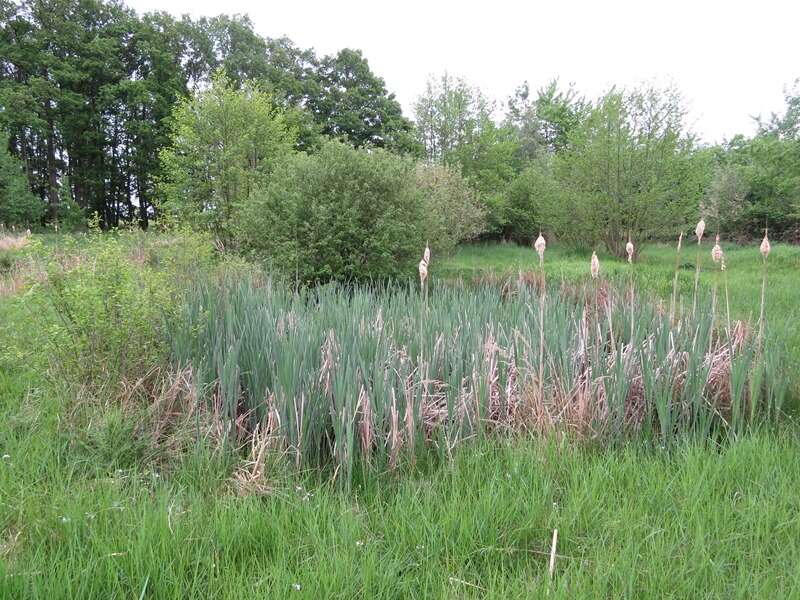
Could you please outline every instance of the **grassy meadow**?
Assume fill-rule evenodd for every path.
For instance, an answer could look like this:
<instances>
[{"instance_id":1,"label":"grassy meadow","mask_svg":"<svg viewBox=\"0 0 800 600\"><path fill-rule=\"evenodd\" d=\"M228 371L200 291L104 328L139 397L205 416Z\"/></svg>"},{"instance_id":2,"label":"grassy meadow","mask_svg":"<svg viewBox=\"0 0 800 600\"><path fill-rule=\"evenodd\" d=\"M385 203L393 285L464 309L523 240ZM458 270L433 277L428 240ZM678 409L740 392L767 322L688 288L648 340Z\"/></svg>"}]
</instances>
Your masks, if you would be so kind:
<instances>
[{"instance_id":1,"label":"grassy meadow","mask_svg":"<svg viewBox=\"0 0 800 600\"><path fill-rule=\"evenodd\" d=\"M743 598L800 596L800 461L796 459L800 432L791 414L732 425L734 397L766 414L779 392L789 413L796 402L800 335L793 317L800 248L777 245L769 258L767 347L772 355L763 375L775 383L752 382L765 363L745 345L726 363L727 338L713 335L708 315L670 325L656 304L669 304L676 256L667 246L646 247L633 267L601 255L601 273L620 300L606 314L592 302L587 256L547 249L547 289L572 288L575 298L540 305L535 285L510 289L501 282L537 268L534 250L498 244L463 247L448 259L432 259L430 298L422 300L413 286L380 291L321 289L299 298L248 265L215 256L200 241L138 235L109 239L43 237L5 257L0 315L0 598L355 598L581 598L610 597ZM762 265L756 248L725 248L732 318L757 319ZM656 367L670 361L669 341L690 355L697 337L715 360L680 363L682 399L655 401L672 380ZM572 415L589 428L579 431L566 416L589 365L595 367L586 400L604 411ZM702 383L719 360L731 366L738 392L726 400ZM687 245L680 261L680 291L684 307L691 304L696 246ZM632 372L645 383L643 416L631 420L624 381ZM701 306L707 310L711 287L724 283L711 269L710 245L702 246ZM632 272L639 300L631 316L624 289ZM626 363L625 346L653 349ZM553 529L559 530L554 565L550 570ZM593 326L582 339L581 312ZM549 345L540 356L537 344L540 333ZM765 404L749 403L757 387ZM316 416L320 404L338 409Z\"/></svg>"}]
</instances>

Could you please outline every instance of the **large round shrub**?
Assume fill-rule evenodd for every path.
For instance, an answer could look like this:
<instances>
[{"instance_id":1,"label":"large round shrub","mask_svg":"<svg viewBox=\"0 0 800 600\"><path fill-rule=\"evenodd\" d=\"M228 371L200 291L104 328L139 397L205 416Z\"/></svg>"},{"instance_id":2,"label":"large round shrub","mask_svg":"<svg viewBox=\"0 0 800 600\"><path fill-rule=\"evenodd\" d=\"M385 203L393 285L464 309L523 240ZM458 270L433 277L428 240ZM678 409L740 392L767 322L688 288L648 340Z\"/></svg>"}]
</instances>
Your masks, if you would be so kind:
<instances>
[{"instance_id":1,"label":"large round shrub","mask_svg":"<svg viewBox=\"0 0 800 600\"><path fill-rule=\"evenodd\" d=\"M381 150L357 150L338 142L328 142L314 155L299 154L291 157L275 171L266 187L254 193L241 214L239 229L244 246L280 272L309 284L333 280L358 280L413 276L425 242L424 214L422 196L414 182L414 162Z\"/></svg>"}]
</instances>

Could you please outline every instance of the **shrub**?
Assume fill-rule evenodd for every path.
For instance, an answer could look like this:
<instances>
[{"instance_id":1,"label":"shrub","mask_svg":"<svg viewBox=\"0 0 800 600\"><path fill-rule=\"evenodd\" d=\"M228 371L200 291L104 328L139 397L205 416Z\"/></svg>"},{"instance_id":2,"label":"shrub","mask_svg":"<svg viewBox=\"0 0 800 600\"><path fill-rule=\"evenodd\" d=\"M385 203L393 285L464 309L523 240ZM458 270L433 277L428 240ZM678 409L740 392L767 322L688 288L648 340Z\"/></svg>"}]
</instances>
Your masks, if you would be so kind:
<instances>
[{"instance_id":1,"label":"shrub","mask_svg":"<svg viewBox=\"0 0 800 600\"><path fill-rule=\"evenodd\" d=\"M48 283L41 287L42 296L46 303L41 314L47 315L55 313L56 318L48 328L53 350L51 358L53 368L66 382L96 389L108 386L115 387L128 381L136 381L145 376L150 369L165 362L165 316L175 310L173 278L166 272L143 268L118 234L89 236L84 249L93 259L82 260L79 254L72 259L52 263L48 269Z\"/></svg>"},{"instance_id":2,"label":"shrub","mask_svg":"<svg viewBox=\"0 0 800 600\"><path fill-rule=\"evenodd\" d=\"M476 194L457 169L434 163L419 163L415 172L416 183L424 198L426 235L434 249L443 252L451 250L460 242L475 239L486 230L486 212L478 200Z\"/></svg>"},{"instance_id":3,"label":"shrub","mask_svg":"<svg viewBox=\"0 0 800 600\"><path fill-rule=\"evenodd\" d=\"M278 271L307 283L336 280L382 279L416 273L414 266L425 244L424 205L421 194L413 182L413 161L380 150L366 151L354 149L339 142L327 142L316 155L295 155L274 173L268 185L253 197L242 212L238 229L244 246Z\"/></svg>"},{"instance_id":4,"label":"shrub","mask_svg":"<svg viewBox=\"0 0 800 600\"><path fill-rule=\"evenodd\" d=\"M29 192L22 167L22 163L7 152L4 137L0 136L0 223L24 227L28 227L37 223L43 215L45 206L42 201Z\"/></svg>"}]
</instances>

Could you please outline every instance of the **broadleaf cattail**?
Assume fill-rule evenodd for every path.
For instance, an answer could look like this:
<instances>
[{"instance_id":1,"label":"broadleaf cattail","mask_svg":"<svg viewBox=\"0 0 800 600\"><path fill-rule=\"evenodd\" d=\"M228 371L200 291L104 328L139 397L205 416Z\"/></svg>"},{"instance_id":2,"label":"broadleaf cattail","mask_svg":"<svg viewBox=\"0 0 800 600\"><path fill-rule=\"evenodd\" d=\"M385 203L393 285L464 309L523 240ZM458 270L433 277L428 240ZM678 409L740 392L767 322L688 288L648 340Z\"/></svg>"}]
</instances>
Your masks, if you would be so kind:
<instances>
[{"instance_id":1,"label":"broadleaf cattail","mask_svg":"<svg viewBox=\"0 0 800 600\"><path fill-rule=\"evenodd\" d=\"M428 244L426 241L426 247L423 256L424 261L429 264L431 260L431 252Z\"/></svg>"},{"instance_id":2,"label":"broadleaf cattail","mask_svg":"<svg viewBox=\"0 0 800 600\"><path fill-rule=\"evenodd\" d=\"M597 256L595 251L593 251L591 259L590 268L591 275L593 279L597 279L599 275L600 265L599 260Z\"/></svg>"},{"instance_id":3,"label":"broadleaf cattail","mask_svg":"<svg viewBox=\"0 0 800 600\"><path fill-rule=\"evenodd\" d=\"M700 244L702 238L706 227L705 221L701 218L697 224L695 229L695 233L697 238L698 244Z\"/></svg>"},{"instance_id":4,"label":"broadleaf cattail","mask_svg":"<svg viewBox=\"0 0 800 600\"><path fill-rule=\"evenodd\" d=\"M760 252L765 261L769 255L771 250L771 246L768 237L767 231L765 228L765 234L760 246Z\"/></svg>"},{"instance_id":5,"label":"broadleaf cattail","mask_svg":"<svg viewBox=\"0 0 800 600\"><path fill-rule=\"evenodd\" d=\"M632 242L629 237L629 239L626 245L626 251L629 263L632 263L632 260L634 252L634 246Z\"/></svg>"},{"instance_id":6,"label":"broadleaf cattail","mask_svg":"<svg viewBox=\"0 0 800 600\"><path fill-rule=\"evenodd\" d=\"M419 263L419 271L421 286L424 286L428 273L428 262L423 258Z\"/></svg>"},{"instance_id":7,"label":"broadleaf cattail","mask_svg":"<svg viewBox=\"0 0 800 600\"><path fill-rule=\"evenodd\" d=\"M534 244L534 248L535 248L538 254L541 263L543 262L544 254L546 247L546 241L540 231L539 235Z\"/></svg>"},{"instance_id":8,"label":"broadleaf cattail","mask_svg":"<svg viewBox=\"0 0 800 600\"><path fill-rule=\"evenodd\" d=\"M723 259L723 252L719 244L719 235L717 234L714 247L712 248L711 255L713 262L717 263L721 263Z\"/></svg>"}]
</instances>

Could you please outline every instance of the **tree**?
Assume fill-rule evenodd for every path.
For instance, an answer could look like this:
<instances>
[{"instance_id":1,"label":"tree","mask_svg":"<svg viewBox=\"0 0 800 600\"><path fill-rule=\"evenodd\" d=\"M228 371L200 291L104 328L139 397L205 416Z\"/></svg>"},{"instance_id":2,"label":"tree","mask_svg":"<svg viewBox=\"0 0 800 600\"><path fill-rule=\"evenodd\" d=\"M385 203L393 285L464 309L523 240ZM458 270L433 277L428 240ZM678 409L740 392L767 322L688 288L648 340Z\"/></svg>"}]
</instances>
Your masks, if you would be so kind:
<instances>
[{"instance_id":1,"label":"tree","mask_svg":"<svg viewBox=\"0 0 800 600\"><path fill-rule=\"evenodd\" d=\"M414 103L414 117L419 142L424 146L429 160L441 161L447 164L458 163L456 152L465 145L469 144L479 135L481 128L491 121L492 105L478 88L472 87L465 81L445 73L438 79L428 79L425 92Z\"/></svg>"},{"instance_id":2,"label":"tree","mask_svg":"<svg viewBox=\"0 0 800 600\"><path fill-rule=\"evenodd\" d=\"M409 159L376 149L370 151L358 150L338 141L328 141L315 155L297 154L281 165L264 188L256 193L241 213L240 228L243 246L278 271L309 284L333 280L350 281L414 276L425 242L423 198L414 181L414 163Z\"/></svg>"},{"instance_id":3,"label":"tree","mask_svg":"<svg viewBox=\"0 0 800 600\"><path fill-rule=\"evenodd\" d=\"M412 123L404 117L399 103L392 94L388 93L383 79L372 73L366 60L358 50L343 49L335 55L327 56L320 61L318 72L318 91L308 99L308 108L321 124L323 133L332 137L346 140L355 147L378 147L400 152L418 154L418 149L415 143Z\"/></svg>"},{"instance_id":4,"label":"tree","mask_svg":"<svg viewBox=\"0 0 800 600\"><path fill-rule=\"evenodd\" d=\"M426 149L429 161L440 162L446 165L458 167L476 191L482 204L486 207L490 234L503 235L507 222L505 211L507 206L506 187L516 174L514 167L517 143L508 127L499 127L492 118L492 105L478 88L469 86L463 79L454 78L446 73L437 80L429 79L426 90L417 100L414 109L418 138Z\"/></svg>"},{"instance_id":5,"label":"tree","mask_svg":"<svg viewBox=\"0 0 800 600\"><path fill-rule=\"evenodd\" d=\"M565 150L567 146L570 132L586 117L591 106L584 98L579 96L571 84L565 92L559 89L557 80L553 80L546 86L538 90L536 97L532 95L528 82L524 82L507 101L508 108L505 122L514 132L518 141L518 158L523 164L545 153L553 154Z\"/></svg>"},{"instance_id":6,"label":"tree","mask_svg":"<svg viewBox=\"0 0 800 600\"><path fill-rule=\"evenodd\" d=\"M642 240L682 230L697 214L700 197L705 187L704 175L692 160L693 141L683 127L685 111L681 97L673 90L658 90L650 88L624 93L613 89L600 100L584 121L570 133L566 151L556 155L555 170L563 192L557 206L547 206L548 225L559 235L590 245L604 244L611 253L622 257L628 236Z\"/></svg>"},{"instance_id":7,"label":"tree","mask_svg":"<svg viewBox=\"0 0 800 600\"><path fill-rule=\"evenodd\" d=\"M38 223L42 216L45 208L43 202L28 191L26 178L23 169L23 164L7 152L7 141L0 137L0 223L10 226L30 227Z\"/></svg>"},{"instance_id":8,"label":"tree","mask_svg":"<svg viewBox=\"0 0 800 600\"><path fill-rule=\"evenodd\" d=\"M271 96L246 81L238 90L224 74L220 73L212 80L211 87L178 104L173 115L173 145L161 153L163 176L160 188L164 208L173 211L182 220L211 231L226 243L232 241L234 221L237 212L256 189L264 185L280 159L291 154L296 132L289 129L281 109L275 109Z\"/></svg>"}]
</instances>

